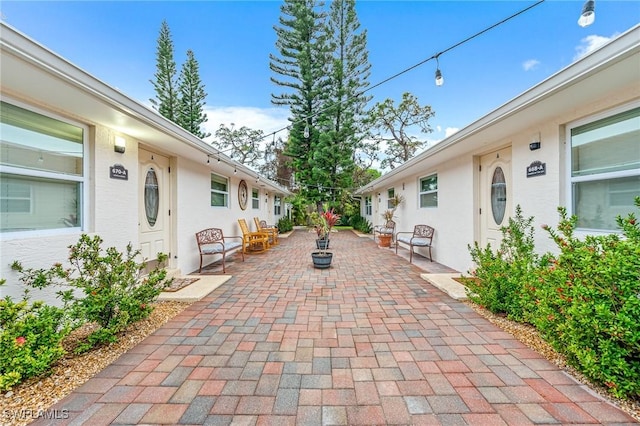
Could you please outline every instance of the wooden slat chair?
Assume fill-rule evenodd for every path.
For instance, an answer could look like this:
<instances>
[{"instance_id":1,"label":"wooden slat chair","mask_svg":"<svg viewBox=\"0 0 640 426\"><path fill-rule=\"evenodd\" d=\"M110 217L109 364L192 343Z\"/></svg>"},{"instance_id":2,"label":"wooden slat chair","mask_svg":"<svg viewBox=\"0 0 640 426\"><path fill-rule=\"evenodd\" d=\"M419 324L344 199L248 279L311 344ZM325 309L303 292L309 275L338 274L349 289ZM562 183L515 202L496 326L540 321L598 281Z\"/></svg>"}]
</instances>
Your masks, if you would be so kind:
<instances>
[{"instance_id":1,"label":"wooden slat chair","mask_svg":"<svg viewBox=\"0 0 640 426\"><path fill-rule=\"evenodd\" d=\"M200 259L199 274L202 269L203 257L207 255L221 255L222 259L223 273L226 273L225 261L226 253L239 248L244 262L244 253L242 250L242 242L233 241L228 241L228 239L238 239L242 241L242 237L238 236L224 237L222 230L218 228L209 228L200 231L195 234L200 255Z\"/></svg>"},{"instance_id":2,"label":"wooden slat chair","mask_svg":"<svg viewBox=\"0 0 640 426\"><path fill-rule=\"evenodd\" d=\"M237 219L242 232L243 246L243 251L245 254L248 250L257 251L258 244L261 247L259 251L263 251L269 248L269 235L265 232L259 231L251 232L247 224L245 219Z\"/></svg>"},{"instance_id":3,"label":"wooden slat chair","mask_svg":"<svg viewBox=\"0 0 640 426\"><path fill-rule=\"evenodd\" d=\"M373 232L374 242L376 239L376 235L384 234L385 235L391 235L392 241L394 240L395 236L395 228L396 224L393 220L389 220L383 225L378 225L374 227Z\"/></svg>"},{"instance_id":4,"label":"wooden slat chair","mask_svg":"<svg viewBox=\"0 0 640 426\"><path fill-rule=\"evenodd\" d=\"M257 231L266 232L269 236L270 244L274 245L278 243L278 230L277 226L272 225L268 225L265 220L260 220L256 217L254 217L254 222L256 226Z\"/></svg>"},{"instance_id":5,"label":"wooden slat chair","mask_svg":"<svg viewBox=\"0 0 640 426\"><path fill-rule=\"evenodd\" d=\"M412 261L413 247L428 247L429 251L429 260L432 261L431 250L433 237L435 230L431 226L425 225L415 225L413 232L398 232L396 235L396 255L398 250L398 244L403 243L409 245L410 255L410 264Z\"/></svg>"}]
</instances>

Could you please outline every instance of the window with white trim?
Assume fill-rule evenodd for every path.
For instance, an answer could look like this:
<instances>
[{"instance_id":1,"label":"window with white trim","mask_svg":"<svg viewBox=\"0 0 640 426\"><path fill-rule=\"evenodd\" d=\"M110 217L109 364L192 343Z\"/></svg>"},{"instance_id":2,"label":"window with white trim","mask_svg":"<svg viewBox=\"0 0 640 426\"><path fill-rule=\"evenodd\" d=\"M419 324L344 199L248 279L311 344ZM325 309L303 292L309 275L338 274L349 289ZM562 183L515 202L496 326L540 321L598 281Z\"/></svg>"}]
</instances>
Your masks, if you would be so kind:
<instances>
[{"instance_id":1,"label":"window with white trim","mask_svg":"<svg viewBox=\"0 0 640 426\"><path fill-rule=\"evenodd\" d=\"M388 209L392 209L395 208L394 200L395 194L395 189L393 188L389 188L387 192L388 192L387 201L387 207Z\"/></svg>"},{"instance_id":2,"label":"window with white trim","mask_svg":"<svg viewBox=\"0 0 640 426\"><path fill-rule=\"evenodd\" d=\"M281 215L281 197L276 195L274 197L274 215L278 216Z\"/></svg>"},{"instance_id":3,"label":"window with white trim","mask_svg":"<svg viewBox=\"0 0 640 426\"><path fill-rule=\"evenodd\" d=\"M78 228L83 223L82 210L83 188L85 183L84 168L84 159L86 127L72 122L33 111L1 100L0 105L0 211L0 232L35 231L64 228Z\"/></svg>"},{"instance_id":4,"label":"window with white trim","mask_svg":"<svg viewBox=\"0 0 640 426\"><path fill-rule=\"evenodd\" d=\"M227 178L211 173L211 206L218 207L227 207L228 205L229 192L228 191L228 180Z\"/></svg>"},{"instance_id":5,"label":"window with white trim","mask_svg":"<svg viewBox=\"0 0 640 426\"><path fill-rule=\"evenodd\" d=\"M438 206L438 183L437 174L433 174L426 177L420 179L419 184L419 204L421 208L436 207Z\"/></svg>"},{"instance_id":6,"label":"window with white trim","mask_svg":"<svg viewBox=\"0 0 640 426\"><path fill-rule=\"evenodd\" d=\"M372 196L365 196L365 215L367 216L371 216L372 214Z\"/></svg>"},{"instance_id":7,"label":"window with white trim","mask_svg":"<svg viewBox=\"0 0 640 426\"><path fill-rule=\"evenodd\" d=\"M252 208L254 209L258 209L260 208L259 201L259 190L254 188L252 188Z\"/></svg>"},{"instance_id":8,"label":"window with white trim","mask_svg":"<svg viewBox=\"0 0 640 426\"><path fill-rule=\"evenodd\" d=\"M616 216L626 217L629 213L637 211L633 199L640 194L640 106L622 112L612 113L603 118L592 118L587 122L580 122L567 126L567 131L570 142L570 172L572 213L578 217L578 228L595 230L612 231L617 230Z\"/></svg>"}]
</instances>

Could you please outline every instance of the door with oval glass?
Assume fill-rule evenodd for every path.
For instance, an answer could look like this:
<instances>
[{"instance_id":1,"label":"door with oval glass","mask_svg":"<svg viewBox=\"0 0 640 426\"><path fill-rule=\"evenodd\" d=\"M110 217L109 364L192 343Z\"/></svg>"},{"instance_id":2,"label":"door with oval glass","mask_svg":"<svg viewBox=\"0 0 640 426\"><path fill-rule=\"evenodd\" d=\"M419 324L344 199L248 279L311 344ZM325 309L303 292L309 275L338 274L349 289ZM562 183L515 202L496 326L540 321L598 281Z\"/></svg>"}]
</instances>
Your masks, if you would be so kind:
<instances>
[{"instance_id":1,"label":"door with oval glass","mask_svg":"<svg viewBox=\"0 0 640 426\"><path fill-rule=\"evenodd\" d=\"M169 254L170 249L171 223L169 215L170 199L169 158L140 148L139 156L139 238L141 254L147 260L155 260L159 252Z\"/></svg>"},{"instance_id":2,"label":"door with oval glass","mask_svg":"<svg viewBox=\"0 0 640 426\"><path fill-rule=\"evenodd\" d=\"M502 235L500 228L508 224L508 220L511 215L512 186L511 175L511 148L509 147L480 157L480 241L483 248L489 242L494 250L499 246Z\"/></svg>"}]
</instances>

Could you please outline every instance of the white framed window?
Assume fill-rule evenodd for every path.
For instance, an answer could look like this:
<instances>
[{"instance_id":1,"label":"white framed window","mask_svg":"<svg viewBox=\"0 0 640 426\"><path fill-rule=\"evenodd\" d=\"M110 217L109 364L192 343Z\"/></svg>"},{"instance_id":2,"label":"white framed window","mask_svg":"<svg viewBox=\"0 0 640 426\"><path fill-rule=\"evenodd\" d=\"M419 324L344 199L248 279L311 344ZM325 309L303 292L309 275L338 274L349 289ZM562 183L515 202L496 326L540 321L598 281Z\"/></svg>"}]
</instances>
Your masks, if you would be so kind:
<instances>
[{"instance_id":1,"label":"white framed window","mask_svg":"<svg viewBox=\"0 0 640 426\"><path fill-rule=\"evenodd\" d=\"M567 126L569 173L571 213L578 217L578 228L586 230L617 231L616 216L625 216L635 211L634 198L640 195L640 132L640 106L637 104L572 123Z\"/></svg>"},{"instance_id":2,"label":"white framed window","mask_svg":"<svg viewBox=\"0 0 640 426\"><path fill-rule=\"evenodd\" d=\"M252 188L252 208L254 209L258 209L260 208L259 197L259 191L258 189Z\"/></svg>"},{"instance_id":3,"label":"white framed window","mask_svg":"<svg viewBox=\"0 0 640 426\"><path fill-rule=\"evenodd\" d=\"M396 206L394 204L395 188L389 188L387 191L387 207L388 209L392 209Z\"/></svg>"},{"instance_id":4,"label":"white framed window","mask_svg":"<svg viewBox=\"0 0 640 426\"><path fill-rule=\"evenodd\" d=\"M281 215L281 197L276 195L274 197L274 215L279 216Z\"/></svg>"},{"instance_id":5,"label":"white framed window","mask_svg":"<svg viewBox=\"0 0 640 426\"><path fill-rule=\"evenodd\" d=\"M229 193L228 191L229 187L227 178L211 173L211 206L218 207L227 207L229 199Z\"/></svg>"},{"instance_id":6,"label":"white framed window","mask_svg":"<svg viewBox=\"0 0 640 426\"><path fill-rule=\"evenodd\" d=\"M437 174L433 174L419 179L419 204L421 208L438 207L438 181Z\"/></svg>"},{"instance_id":7,"label":"white framed window","mask_svg":"<svg viewBox=\"0 0 640 426\"><path fill-rule=\"evenodd\" d=\"M365 215L367 216L371 216L372 214L372 196L365 196Z\"/></svg>"},{"instance_id":8,"label":"white framed window","mask_svg":"<svg viewBox=\"0 0 640 426\"><path fill-rule=\"evenodd\" d=\"M71 228L81 228L83 222L85 177L85 152L87 128L80 124L43 111L37 111L23 104L4 101L0 101L0 214L0 233L8 233L38 231Z\"/></svg>"}]
</instances>

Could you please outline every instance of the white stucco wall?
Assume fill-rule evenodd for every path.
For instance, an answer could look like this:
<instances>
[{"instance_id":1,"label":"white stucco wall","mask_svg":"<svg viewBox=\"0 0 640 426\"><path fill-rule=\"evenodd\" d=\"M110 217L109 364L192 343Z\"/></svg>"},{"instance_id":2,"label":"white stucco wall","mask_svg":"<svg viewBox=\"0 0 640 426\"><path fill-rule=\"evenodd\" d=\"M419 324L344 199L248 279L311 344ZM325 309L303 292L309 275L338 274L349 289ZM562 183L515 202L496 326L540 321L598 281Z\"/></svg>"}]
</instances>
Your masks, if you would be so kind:
<instances>
[{"instance_id":1,"label":"white stucco wall","mask_svg":"<svg viewBox=\"0 0 640 426\"><path fill-rule=\"evenodd\" d=\"M512 187L510 205L513 214L517 205L521 206L525 218L534 217L533 225L537 253L555 252L557 248L546 232L540 228L544 224L556 227L559 218L557 210L558 206L566 206L570 212L571 194L567 193L569 174L567 167L566 125L571 122L610 110L640 99L640 85L635 84L612 93L605 99L599 99L593 103L579 105L557 116L551 121L536 123L526 123L516 132L491 141L470 138L461 142L469 147L467 154L421 170L419 164L411 167L420 171L411 177L384 182L372 192L374 211L370 219L375 225L384 222L380 215L387 207L387 189L393 187L396 193L405 195L405 202L396 212L397 231L410 231L414 224L424 223L433 226L436 230L433 249L434 260L465 273L472 265L467 245L479 238L478 197L478 184L477 164L480 156L506 146L511 147L511 173ZM438 208L418 208L418 180L433 173L438 173ZM546 175L526 178L526 168L535 160L546 164ZM540 150L530 150L529 144L538 133L541 144ZM364 204L364 194L361 203L364 212ZM405 190L401 190L404 182Z\"/></svg>"}]
</instances>

